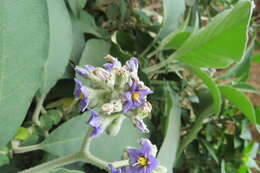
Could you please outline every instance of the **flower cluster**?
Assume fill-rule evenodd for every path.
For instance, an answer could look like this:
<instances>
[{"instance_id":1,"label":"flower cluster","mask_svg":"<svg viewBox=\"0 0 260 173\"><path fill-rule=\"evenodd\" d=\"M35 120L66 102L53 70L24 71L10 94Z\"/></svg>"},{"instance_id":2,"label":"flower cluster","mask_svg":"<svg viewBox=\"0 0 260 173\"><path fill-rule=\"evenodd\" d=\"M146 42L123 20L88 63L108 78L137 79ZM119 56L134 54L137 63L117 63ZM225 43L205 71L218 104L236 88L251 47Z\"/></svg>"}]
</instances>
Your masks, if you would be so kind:
<instances>
[{"instance_id":1,"label":"flower cluster","mask_svg":"<svg viewBox=\"0 0 260 173\"><path fill-rule=\"evenodd\" d=\"M88 111L90 112L91 116L87 123L94 129L92 130L91 137L99 136L103 131L113 127L109 126L109 124L115 124L115 127L120 128L120 126L114 123L122 121L115 121L122 116L128 117L136 127L146 134L149 130L142 120L150 114L152 108L151 104L147 100L147 96L153 92L138 78L138 68L139 66L137 58L132 58L123 65L121 63L118 59L109 55L105 57L106 63L101 67L95 67L91 65L86 65L82 67L76 66L75 70L78 75L77 79L75 79L76 87L75 86L74 96L79 103L79 108L81 112ZM113 131L119 131L118 129Z\"/></svg>"},{"instance_id":2,"label":"flower cluster","mask_svg":"<svg viewBox=\"0 0 260 173\"><path fill-rule=\"evenodd\" d=\"M157 148L156 146L151 143L148 139L142 139L140 142L140 146L142 146L138 149L128 149L128 151L129 165L118 168L116 169L111 163L109 166L111 170L111 173L166 173L167 169L159 164L159 163L156 158Z\"/></svg>"}]
</instances>

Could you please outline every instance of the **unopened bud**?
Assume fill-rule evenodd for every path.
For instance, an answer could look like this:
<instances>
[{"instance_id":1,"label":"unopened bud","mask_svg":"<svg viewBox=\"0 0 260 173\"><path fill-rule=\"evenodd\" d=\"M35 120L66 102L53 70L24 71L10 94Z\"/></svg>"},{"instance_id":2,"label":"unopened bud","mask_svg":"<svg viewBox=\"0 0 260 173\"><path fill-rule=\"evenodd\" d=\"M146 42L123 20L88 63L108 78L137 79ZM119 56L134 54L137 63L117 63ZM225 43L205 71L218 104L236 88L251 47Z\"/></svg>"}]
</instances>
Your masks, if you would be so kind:
<instances>
[{"instance_id":1,"label":"unopened bud","mask_svg":"<svg viewBox=\"0 0 260 173\"><path fill-rule=\"evenodd\" d=\"M109 74L105 69L98 67L100 68L97 68L93 71L96 76L102 80L108 80L109 78Z\"/></svg>"},{"instance_id":2,"label":"unopened bud","mask_svg":"<svg viewBox=\"0 0 260 173\"><path fill-rule=\"evenodd\" d=\"M113 104L113 110L114 108L113 112L121 112L123 108L123 105L121 99L117 100L113 100L111 103Z\"/></svg>"},{"instance_id":3,"label":"unopened bud","mask_svg":"<svg viewBox=\"0 0 260 173\"><path fill-rule=\"evenodd\" d=\"M116 61L117 61L117 59L110 55L108 55L104 57L105 60L112 63Z\"/></svg>"},{"instance_id":4,"label":"unopened bud","mask_svg":"<svg viewBox=\"0 0 260 173\"><path fill-rule=\"evenodd\" d=\"M110 103L105 103L107 104L103 104L101 108L103 112L104 112L109 115L114 111L114 105Z\"/></svg>"},{"instance_id":5,"label":"unopened bud","mask_svg":"<svg viewBox=\"0 0 260 173\"><path fill-rule=\"evenodd\" d=\"M116 136L120 130L123 122L125 120L125 116L120 116L114 120L108 127L106 130L107 134L111 136Z\"/></svg>"}]
</instances>

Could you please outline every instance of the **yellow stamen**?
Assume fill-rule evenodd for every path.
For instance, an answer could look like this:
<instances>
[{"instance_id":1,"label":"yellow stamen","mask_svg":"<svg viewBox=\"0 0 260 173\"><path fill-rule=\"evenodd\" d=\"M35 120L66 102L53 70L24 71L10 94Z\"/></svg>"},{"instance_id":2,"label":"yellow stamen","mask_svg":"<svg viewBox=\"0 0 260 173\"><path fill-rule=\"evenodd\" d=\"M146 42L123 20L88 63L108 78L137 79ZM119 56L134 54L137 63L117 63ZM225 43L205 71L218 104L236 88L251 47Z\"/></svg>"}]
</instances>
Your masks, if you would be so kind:
<instances>
[{"instance_id":1,"label":"yellow stamen","mask_svg":"<svg viewBox=\"0 0 260 173\"><path fill-rule=\"evenodd\" d=\"M80 96L80 99L84 99L85 97L83 93L81 92L79 96Z\"/></svg>"},{"instance_id":2,"label":"yellow stamen","mask_svg":"<svg viewBox=\"0 0 260 173\"><path fill-rule=\"evenodd\" d=\"M142 157L139 157L138 161L139 165L144 166L148 166L148 159L144 157L140 156Z\"/></svg>"},{"instance_id":3,"label":"yellow stamen","mask_svg":"<svg viewBox=\"0 0 260 173\"><path fill-rule=\"evenodd\" d=\"M132 96L132 100L133 99L137 101L139 101L139 96L141 95L137 92L133 92Z\"/></svg>"}]
</instances>

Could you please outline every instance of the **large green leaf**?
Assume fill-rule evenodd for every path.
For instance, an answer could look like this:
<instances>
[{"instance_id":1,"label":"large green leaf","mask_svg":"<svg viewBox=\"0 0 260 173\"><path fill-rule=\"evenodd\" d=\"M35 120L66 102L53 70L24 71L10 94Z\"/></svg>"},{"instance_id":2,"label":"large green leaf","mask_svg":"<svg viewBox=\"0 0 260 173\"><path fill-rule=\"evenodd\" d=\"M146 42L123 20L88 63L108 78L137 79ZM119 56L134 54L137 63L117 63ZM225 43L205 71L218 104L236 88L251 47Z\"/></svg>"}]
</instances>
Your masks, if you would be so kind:
<instances>
[{"instance_id":1,"label":"large green leaf","mask_svg":"<svg viewBox=\"0 0 260 173\"><path fill-rule=\"evenodd\" d=\"M216 113L217 114L219 114L221 110L221 106L222 102L221 94L217 85L208 75L208 74L202 71L198 68L191 66L187 65L184 67L186 67L192 71L195 75L201 79L208 88L211 94L212 94L213 100L213 106Z\"/></svg>"},{"instance_id":2,"label":"large green leaf","mask_svg":"<svg viewBox=\"0 0 260 173\"><path fill-rule=\"evenodd\" d=\"M165 116L167 116L166 127L166 132L163 143L159 151L157 158L163 166L164 166L168 169L168 173L172 173L172 171L174 164L179 143L180 137L181 119L180 114L181 116L181 109L179 103L179 99L176 93L171 89L169 85L167 85L165 94L166 96Z\"/></svg>"},{"instance_id":3,"label":"large green leaf","mask_svg":"<svg viewBox=\"0 0 260 173\"><path fill-rule=\"evenodd\" d=\"M184 15L185 9L185 1L183 0L163 0L163 4L164 14L163 24L158 36L159 39L163 39L164 38L169 34L175 31L178 27Z\"/></svg>"},{"instance_id":4,"label":"large green leaf","mask_svg":"<svg viewBox=\"0 0 260 173\"><path fill-rule=\"evenodd\" d=\"M71 21L67 9L63 0L47 0L49 20L49 33L50 31L49 50L48 57L45 66L43 76L43 81L40 89L40 93L45 96L51 88L63 74L65 70L66 66L71 55L72 46L73 42Z\"/></svg>"},{"instance_id":5,"label":"large green leaf","mask_svg":"<svg viewBox=\"0 0 260 173\"><path fill-rule=\"evenodd\" d=\"M0 109L0 146L5 145L15 134L17 129L22 122L26 114L27 110L36 91L40 86L40 79L47 55L48 51L48 40L49 36L48 27L48 14L46 1L42 1L28 0L24 1L10 0L1 0L0 3Z\"/></svg>"},{"instance_id":6,"label":"large green leaf","mask_svg":"<svg viewBox=\"0 0 260 173\"><path fill-rule=\"evenodd\" d=\"M223 68L229 65L235 61L239 61L243 57L245 48L247 41L247 29L249 21L251 16L252 10L252 3L249 1L240 1L233 9L227 10L218 15L205 27L198 31L193 33L177 51L171 55L169 60L176 58L179 60L195 66L202 67L219 68Z\"/></svg>"},{"instance_id":7,"label":"large green leaf","mask_svg":"<svg viewBox=\"0 0 260 173\"><path fill-rule=\"evenodd\" d=\"M58 156L62 156L74 153L79 151L81 147L81 144L88 127L86 123L88 117L88 113L84 113L86 115L78 116L70 120L59 127L54 131L40 144L40 148L50 153L54 154ZM122 128L117 136L109 136L105 134L93 140L90 148L93 154L103 159L110 161L119 160L124 151L124 147L129 146L133 146L133 147L137 146L138 140L145 136L133 127L129 120L125 120L122 126Z\"/></svg>"},{"instance_id":8,"label":"large green leaf","mask_svg":"<svg viewBox=\"0 0 260 173\"><path fill-rule=\"evenodd\" d=\"M256 123L256 119L255 112L254 108L252 104L245 94L232 87L228 86L219 86L221 92L223 96L229 100L232 103L238 107L244 114L252 123Z\"/></svg>"},{"instance_id":9,"label":"large green leaf","mask_svg":"<svg viewBox=\"0 0 260 173\"><path fill-rule=\"evenodd\" d=\"M79 64L80 65L84 65L89 64L93 65L98 66L102 65L104 62L104 58L108 53L109 55L111 45L109 42L99 39L92 39L87 42L81 58Z\"/></svg>"}]
</instances>

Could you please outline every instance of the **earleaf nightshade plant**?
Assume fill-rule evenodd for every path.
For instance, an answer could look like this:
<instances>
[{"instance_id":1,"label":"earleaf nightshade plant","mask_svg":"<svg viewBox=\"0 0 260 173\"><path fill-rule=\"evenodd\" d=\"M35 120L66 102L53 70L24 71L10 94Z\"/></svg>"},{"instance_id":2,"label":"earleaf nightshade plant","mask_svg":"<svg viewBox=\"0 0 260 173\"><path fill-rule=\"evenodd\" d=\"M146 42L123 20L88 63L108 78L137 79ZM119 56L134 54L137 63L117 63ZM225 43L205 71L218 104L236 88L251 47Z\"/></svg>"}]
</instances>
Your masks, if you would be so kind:
<instances>
[{"instance_id":1,"label":"earleaf nightshade plant","mask_svg":"<svg viewBox=\"0 0 260 173\"><path fill-rule=\"evenodd\" d=\"M95 0L47 0L42 2L27 0L23 2L12 0L0 0L0 171L4 173L57 173L89 172L98 173L172 173L176 172L225 173L245 173L259 170L257 158L259 151L259 139L255 136L260 132L259 119L259 108L252 104L246 93L260 93L257 89L247 83L252 63L257 62L259 45L257 33L258 23L253 1L247 0L229 0L201 1L187 0L137 1L119 0L115 1Z\"/></svg>"}]
</instances>

